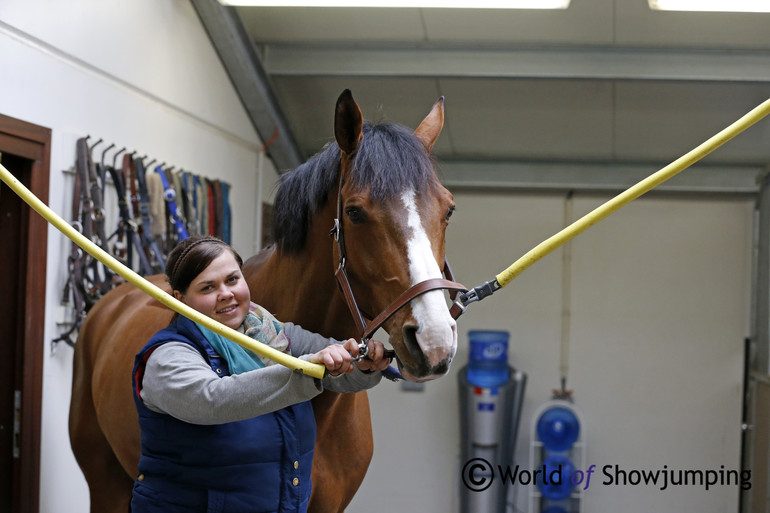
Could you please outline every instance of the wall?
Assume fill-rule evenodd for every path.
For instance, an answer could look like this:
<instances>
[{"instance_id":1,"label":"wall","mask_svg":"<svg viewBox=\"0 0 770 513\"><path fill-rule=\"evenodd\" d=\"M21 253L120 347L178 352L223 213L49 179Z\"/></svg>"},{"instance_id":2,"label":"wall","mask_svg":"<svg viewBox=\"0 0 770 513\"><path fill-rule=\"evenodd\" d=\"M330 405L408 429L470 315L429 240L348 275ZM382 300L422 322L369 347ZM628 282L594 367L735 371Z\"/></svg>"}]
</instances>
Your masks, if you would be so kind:
<instances>
[{"instance_id":1,"label":"wall","mask_svg":"<svg viewBox=\"0 0 770 513\"><path fill-rule=\"evenodd\" d=\"M54 211L70 216L73 175L62 172L74 164L76 139L88 134L105 140L210 178L219 178L232 184L233 245L246 256L253 253L256 228L254 218L257 165L261 145L190 3L179 0L69 0L5 0L0 3L0 113L52 128L50 204ZM45 355L41 453L41 513L80 513L88 510L87 487L70 451L67 429L73 351L64 345ZM69 242L51 227L48 242L46 317L46 342L60 334L55 321L63 315L59 306L64 279ZM277 175L266 159L264 190L269 193ZM95 155L100 155L106 144L96 148Z\"/></svg>"},{"instance_id":2,"label":"wall","mask_svg":"<svg viewBox=\"0 0 770 513\"><path fill-rule=\"evenodd\" d=\"M585 419L588 465L617 465L626 470L710 470L739 469L743 338L749 334L749 321L753 200L655 196L640 198L573 240L570 347L567 389L574 389L574 398ZM528 446L533 412L558 388L562 305L562 253L559 249L530 267L507 287L469 309L459 320L460 346L449 375L426 385L424 392L403 392L398 384L385 383L370 392L375 438L374 461L349 512L387 511L457 512L460 480L457 374L467 360L467 332L472 329L501 329L510 331L509 362L529 375L516 458L528 470ZM481 193L456 193L457 208L448 231L448 256L457 280L471 287L485 282L563 226L564 198L556 195ZM716 486L707 491L698 486L669 487L604 485L605 476L598 472L585 493L584 511L599 512L697 511L716 512L737 511L738 487ZM604 202L610 196L575 195L574 220ZM521 488L516 503L519 511L526 511L527 489Z\"/></svg>"}]
</instances>

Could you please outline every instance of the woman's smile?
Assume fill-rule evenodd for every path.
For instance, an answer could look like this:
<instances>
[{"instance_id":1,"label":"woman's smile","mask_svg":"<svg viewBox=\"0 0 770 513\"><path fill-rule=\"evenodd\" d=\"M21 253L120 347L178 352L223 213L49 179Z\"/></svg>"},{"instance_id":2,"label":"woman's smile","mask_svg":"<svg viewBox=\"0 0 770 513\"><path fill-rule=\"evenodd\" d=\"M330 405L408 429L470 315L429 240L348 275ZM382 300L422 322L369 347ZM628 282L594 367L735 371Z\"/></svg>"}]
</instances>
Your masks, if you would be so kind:
<instances>
[{"instance_id":1,"label":"woman's smile","mask_svg":"<svg viewBox=\"0 0 770 513\"><path fill-rule=\"evenodd\" d=\"M240 326L249 310L250 304L250 292L236 260L230 251L223 251L197 276L191 282L186 292L182 294L178 291L174 291L174 295L189 306L231 328L236 329Z\"/></svg>"}]
</instances>

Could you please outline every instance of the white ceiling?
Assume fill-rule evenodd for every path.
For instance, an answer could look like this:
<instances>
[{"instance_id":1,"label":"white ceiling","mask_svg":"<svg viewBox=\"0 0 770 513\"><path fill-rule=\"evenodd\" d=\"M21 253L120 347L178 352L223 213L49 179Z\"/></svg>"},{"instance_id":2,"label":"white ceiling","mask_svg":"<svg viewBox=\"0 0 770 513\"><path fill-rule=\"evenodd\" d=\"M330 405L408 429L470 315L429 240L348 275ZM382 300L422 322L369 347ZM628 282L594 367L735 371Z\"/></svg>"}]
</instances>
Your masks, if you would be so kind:
<instances>
[{"instance_id":1,"label":"white ceiling","mask_svg":"<svg viewBox=\"0 0 770 513\"><path fill-rule=\"evenodd\" d=\"M388 119L415 127L440 95L446 97L446 125L436 149L440 165L458 185L561 181L592 168L601 169L598 178L570 178L574 182L596 181L651 171L688 151L770 97L770 14L650 12L646 0L573 0L570 8L562 11L510 10L283 8L238 7L237 12L258 49L280 105L305 158L315 153L331 138L334 101L343 89L350 88L368 120ZM728 169L750 166L754 175L770 163L770 120L764 120L703 161Z\"/></svg>"}]
</instances>

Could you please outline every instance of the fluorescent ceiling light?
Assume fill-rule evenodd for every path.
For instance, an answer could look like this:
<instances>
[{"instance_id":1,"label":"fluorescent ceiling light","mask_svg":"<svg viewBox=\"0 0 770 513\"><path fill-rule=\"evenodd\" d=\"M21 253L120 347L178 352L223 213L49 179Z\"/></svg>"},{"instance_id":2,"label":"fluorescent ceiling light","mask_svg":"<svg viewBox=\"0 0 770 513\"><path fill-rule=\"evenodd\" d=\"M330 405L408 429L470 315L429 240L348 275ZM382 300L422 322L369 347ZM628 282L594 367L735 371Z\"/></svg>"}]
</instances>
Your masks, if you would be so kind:
<instances>
[{"instance_id":1,"label":"fluorescent ceiling light","mask_svg":"<svg viewBox=\"0 0 770 513\"><path fill-rule=\"evenodd\" d=\"M656 10L683 11L735 12L741 12L770 13L770 0L648 0L650 8Z\"/></svg>"},{"instance_id":2,"label":"fluorescent ceiling light","mask_svg":"<svg viewBox=\"0 0 770 513\"><path fill-rule=\"evenodd\" d=\"M569 6L570 0L315 0L219 0L221 4L237 6L305 7L378 7L401 8L461 8L484 9L565 9Z\"/></svg>"}]
</instances>

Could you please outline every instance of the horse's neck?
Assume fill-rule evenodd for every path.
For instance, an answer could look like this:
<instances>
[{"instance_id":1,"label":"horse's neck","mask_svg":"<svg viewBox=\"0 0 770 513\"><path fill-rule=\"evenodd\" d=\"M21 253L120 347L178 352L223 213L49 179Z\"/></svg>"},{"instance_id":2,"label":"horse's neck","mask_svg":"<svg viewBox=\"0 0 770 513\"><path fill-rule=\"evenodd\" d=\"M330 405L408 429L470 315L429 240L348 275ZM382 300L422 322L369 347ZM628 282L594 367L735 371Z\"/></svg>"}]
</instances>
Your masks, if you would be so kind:
<instances>
[{"instance_id":1,"label":"horse's neck","mask_svg":"<svg viewBox=\"0 0 770 513\"><path fill-rule=\"evenodd\" d=\"M328 229L323 229L327 224L331 227L331 221L315 220L313 224L319 223L318 229L312 225L305 249L295 254L286 254L277 249L262 263L254 256L244 267L244 273L249 284L253 301L263 306L280 320L297 324L308 330L339 339L345 339L358 336L349 311L339 291L334 275L336 264L333 260L332 251L333 241L329 238Z\"/></svg>"}]
</instances>

